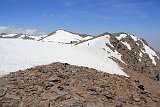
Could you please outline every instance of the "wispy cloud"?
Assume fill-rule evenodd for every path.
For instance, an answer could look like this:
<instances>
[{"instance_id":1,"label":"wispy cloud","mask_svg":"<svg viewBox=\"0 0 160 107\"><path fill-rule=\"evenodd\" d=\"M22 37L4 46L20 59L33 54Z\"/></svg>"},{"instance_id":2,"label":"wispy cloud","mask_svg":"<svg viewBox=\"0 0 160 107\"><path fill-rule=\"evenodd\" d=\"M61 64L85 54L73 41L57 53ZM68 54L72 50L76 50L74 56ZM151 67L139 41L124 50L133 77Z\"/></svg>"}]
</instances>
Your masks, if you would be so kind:
<instances>
[{"instance_id":1,"label":"wispy cloud","mask_svg":"<svg viewBox=\"0 0 160 107\"><path fill-rule=\"evenodd\" d=\"M18 28L14 26L0 26L0 33L21 33L35 35L39 35L46 34L43 32L41 32L36 29L30 29Z\"/></svg>"}]
</instances>

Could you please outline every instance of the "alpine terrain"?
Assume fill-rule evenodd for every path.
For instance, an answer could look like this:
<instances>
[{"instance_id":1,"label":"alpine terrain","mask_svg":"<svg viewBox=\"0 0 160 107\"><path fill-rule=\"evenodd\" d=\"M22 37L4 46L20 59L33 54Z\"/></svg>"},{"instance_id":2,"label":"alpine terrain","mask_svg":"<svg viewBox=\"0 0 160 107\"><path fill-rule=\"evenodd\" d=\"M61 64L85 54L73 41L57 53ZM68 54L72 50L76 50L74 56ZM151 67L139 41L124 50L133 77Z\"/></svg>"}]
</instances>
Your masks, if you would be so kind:
<instances>
[{"instance_id":1,"label":"alpine terrain","mask_svg":"<svg viewBox=\"0 0 160 107\"><path fill-rule=\"evenodd\" d=\"M143 39L127 33L122 32L116 33L104 33L97 36L93 36L86 34L75 33L64 30L58 30L47 35L36 36L25 34L11 34L1 33L0 36L0 107L72 107L159 107L160 103L160 54L156 51Z\"/></svg>"}]
</instances>

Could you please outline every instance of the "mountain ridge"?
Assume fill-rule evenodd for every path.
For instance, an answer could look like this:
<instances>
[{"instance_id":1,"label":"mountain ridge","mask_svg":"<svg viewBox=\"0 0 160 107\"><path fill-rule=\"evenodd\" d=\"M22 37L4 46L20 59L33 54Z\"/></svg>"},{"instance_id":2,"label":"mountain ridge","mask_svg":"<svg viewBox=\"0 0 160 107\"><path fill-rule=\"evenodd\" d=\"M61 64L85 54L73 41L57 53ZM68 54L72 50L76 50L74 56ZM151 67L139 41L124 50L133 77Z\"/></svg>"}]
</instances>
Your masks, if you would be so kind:
<instances>
[{"instance_id":1,"label":"mountain ridge","mask_svg":"<svg viewBox=\"0 0 160 107\"><path fill-rule=\"evenodd\" d=\"M34 39L39 41L46 37L50 36L56 32L57 31L61 31L59 30L63 31L73 34L82 36L83 37L90 36L91 37L95 37L106 34L117 36L116 35L118 36L120 34L128 34L130 33L124 32L119 32L113 33L105 32L98 35L93 35L87 34L83 33L85 34L80 33L76 33L63 29L59 29L57 30L56 30L50 33L41 35L36 35L35 37L35 35L20 33L15 33L13 34L22 35L31 36L31 38L28 37L28 39L33 40L34 40ZM6 34L8 33L0 33L0 38L16 38L14 37L2 37L3 35L7 35L11 33ZM145 40L144 38L143 38L139 38L142 40L146 43L147 43L148 47L149 45ZM156 49L151 47L153 49L158 52L160 52L160 51ZM131 35L135 36L136 35L132 34ZM25 38L21 38L24 39L25 41Z\"/></svg>"},{"instance_id":2,"label":"mountain ridge","mask_svg":"<svg viewBox=\"0 0 160 107\"><path fill-rule=\"evenodd\" d=\"M36 38L22 34L17 36L19 38L12 38L16 35L9 35L9 38L4 37L0 38L0 106L4 107L9 106L25 106L23 107L32 106L49 107L62 106L66 107L70 106L89 107L107 107L105 106L113 107L115 106L120 107L126 107L130 106L137 107L149 106L158 107L160 103L160 58L159 53L152 48L146 41L133 35L124 32L116 33L110 33L106 32L95 37L81 37L80 35L60 30L48 36L46 35ZM26 37L31 37L35 39L29 39ZM48 41L44 39L49 38Z\"/></svg>"},{"instance_id":3,"label":"mountain ridge","mask_svg":"<svg viewBox=\"0 0 160 107\"><path fill-rule=\"evenodd\" d=\"M160 68L156 69L159 64L159 53L156 51L151 47L148 44L144 39L138 38L136 36L123 32L114 33L110 33L106 32L101 34L97 36L95 36L81 37L79 33L75 33L64 30L60 29L62 30L57 30L47 35L42 36L38 38L34 37L35 36L21 34L6 36L1 35L1 38L14 38L28 40L34 40L44 42L52 42L64 44L71 44L71 45L87 47L102 49L106 53L107 57L117 62L118 63L126 64L128 67L133 68L135 71L140 72L138 71L147 72L151 72L152 74L151 78L152 77L159 80L160 77L156 75L160 75L159 71L158 71ZM143 70L147 67L148 70Z\"/></svg>"}]
</instances>

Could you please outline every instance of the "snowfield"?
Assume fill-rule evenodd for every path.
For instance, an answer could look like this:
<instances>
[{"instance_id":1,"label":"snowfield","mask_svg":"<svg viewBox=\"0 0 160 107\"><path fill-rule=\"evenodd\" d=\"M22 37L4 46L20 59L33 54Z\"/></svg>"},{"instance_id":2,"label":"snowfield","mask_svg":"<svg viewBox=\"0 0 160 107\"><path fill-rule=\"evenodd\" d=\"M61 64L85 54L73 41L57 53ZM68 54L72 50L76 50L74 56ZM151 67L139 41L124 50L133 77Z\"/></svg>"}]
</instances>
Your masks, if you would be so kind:
<instances>
[{"instance_id":1,"label":"snowfield","mask_svg":"<svg viewBox=\"0 0 160 107\"><path fill-rule=\"evenodd\" d=\"M108 53L104 56L107 56L109 59L109 57L113 57L119 60L125 64L125 62L123 62L123 60L121 58L122 55L115 50L116 51L112 51L108 46L105 45L107 44L111 46L111 47L115 47L110 43L110 39L109 41L110 37L109 35L103 35L105 36L101 36L91 40L85 41L87 42L83 42L77 45L79 46L83 46L92 48L101 49L102 49Z\"/></svg>"},{"instance_id":2,"label":"snowfield","mask_svg":"<svg viewBox=\"0 0 160 107\"><path fill-rule=\"evenodd\" d=\"M122 75L127 76L127 74L123 72L121 68L112 59L108 58L108 53L104 50L100 48L96 48L91 46L81 46L67 45L55 43L28 40L12 39L0 39L0 76L7 74L10 72L12 72L29 68L39 65L43 65L48 64L55 62L69 63L70 64L75 65L88 67L103 71L108 73ZM97 44L101 45L99 42Z\"/></svg>"}]
</instances>

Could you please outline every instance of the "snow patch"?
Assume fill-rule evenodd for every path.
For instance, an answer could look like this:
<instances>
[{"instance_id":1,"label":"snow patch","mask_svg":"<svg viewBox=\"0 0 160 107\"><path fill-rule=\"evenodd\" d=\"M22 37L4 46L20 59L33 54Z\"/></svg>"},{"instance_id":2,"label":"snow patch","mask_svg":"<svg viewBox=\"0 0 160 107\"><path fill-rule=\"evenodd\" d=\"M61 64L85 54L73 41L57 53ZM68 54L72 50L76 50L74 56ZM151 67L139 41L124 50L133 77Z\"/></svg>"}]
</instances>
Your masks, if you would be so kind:
<instances>
[{"instance_id":1,"label":"snow patch","mask_svg":"<svg viewBox=\"0 0 160 107\"><path fill-rule=\"evenodd\" d=\"M123 42L122 41L120 42L127 46L128 49L131 50L131 46L126 42L127 41Z\"/></svg>"},{"instance_id":2,"label":"snow patch","mask_svg":"<svg viewBox=\"0 0 160 107\"><path fill-rule=\"evenodd\" d=\"M139 55L141 58L143 54L142 53L141 51L139 54Z\"/></svg>"},{"instance_id":3,"label":"snow patch","mask_svg":"<svg viewBox=\"0 0 160 107\"><path fill-rule=\"evenodd\" d=\"M155 66L157 64L154 57L157 57L159 60L159 58L155 51L154 51L149 47L143 43L144 49L144 51L142 50L144 53L147 53L152 61L152 62Z\"/></svg>"},{"instance_id":4,"label":"snow patch","mask_svg":"<svg viewBox=\"0 0 160 107\"><path fill-rule=\"evenodd\" d=\"M136 43L139 47L139 43L136 42Z\"/></svg>"},{"instance_id":5,"label":"snow patch","mask_svg":"<svg viewBox=\"0 0 160 107\"><path fill-rule=\"evenodd\" d=\"M126 38L127 36L127 34L121 34L117 37L115 37L119 40L123 39L121 38Z\"/></svg>"},{"instance_id":6,"label":"snow patch","mask_svg":"<svg viewBox=\"0 0 160 107\"><path fill-rule=\"evenodd\" d=\"M140 58L138 59L140 62L143 55L142 52L139 52L139 54Z\"/></svg>"},{"instance_id":7,"label":"snow patch","mask_svg":"<svg viewBox=\"0 0 160 107\"><path fill-rule=\"evenodd\" d=\"M138 38L132 35L130 35L132 39L136 42L138 39Z\"/></svg>"},{"instance_id":8,"label":"snow patch","mask_svg":"<svg viewBox=\"0 0 160 107\"><path fill-rule=\"evenodd\" d=\"M137 59L141 62L141 58Z\"/></svg>"}]
</instances>

